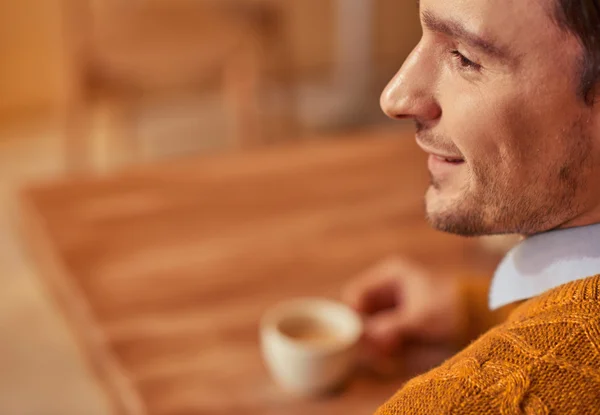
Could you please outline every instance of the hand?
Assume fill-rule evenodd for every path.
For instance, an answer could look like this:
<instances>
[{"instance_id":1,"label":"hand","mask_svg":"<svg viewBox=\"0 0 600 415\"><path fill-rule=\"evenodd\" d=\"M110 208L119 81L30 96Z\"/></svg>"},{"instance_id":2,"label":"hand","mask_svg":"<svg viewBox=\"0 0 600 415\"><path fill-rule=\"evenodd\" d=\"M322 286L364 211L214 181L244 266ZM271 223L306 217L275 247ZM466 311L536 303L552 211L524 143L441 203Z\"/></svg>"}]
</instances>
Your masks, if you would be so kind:
<instances>
[{"instance_id":1,"label":"hand","mask_svg":"<svg viewBox=\"0 0 600 415\"><path fill-rule=\"evenodd\" d=\"M453 278L437 276L418 265L399 258L394 258L381 263L354 280L344 289L342 297L346 303L365 316L365 342L382 355L390 355L399 350L405 340L421 341L432 343L450 343L460 329L460 300L457 280Z\"/></svg>"}]
</instances>

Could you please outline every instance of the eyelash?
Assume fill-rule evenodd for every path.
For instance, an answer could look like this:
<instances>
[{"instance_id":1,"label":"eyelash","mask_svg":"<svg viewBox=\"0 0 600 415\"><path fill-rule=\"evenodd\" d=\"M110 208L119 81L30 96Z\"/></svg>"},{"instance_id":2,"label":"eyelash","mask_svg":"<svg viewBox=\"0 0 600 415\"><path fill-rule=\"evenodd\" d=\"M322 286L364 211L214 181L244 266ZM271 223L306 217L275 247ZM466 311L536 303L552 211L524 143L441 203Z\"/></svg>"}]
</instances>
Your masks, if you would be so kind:
<instances>
[{"instance_id":1,"label":"eyelash","mask_svg":"<svg viewBox=\"0 0 600 415\"><path fill-rule=\"evenodd\" d=\"M472 61L467 58L457 50L455 50L451 51L451 53L456 60L462 69L469 70L479 71L482 67L478 64Z\"/></svg>"}]
</instances>

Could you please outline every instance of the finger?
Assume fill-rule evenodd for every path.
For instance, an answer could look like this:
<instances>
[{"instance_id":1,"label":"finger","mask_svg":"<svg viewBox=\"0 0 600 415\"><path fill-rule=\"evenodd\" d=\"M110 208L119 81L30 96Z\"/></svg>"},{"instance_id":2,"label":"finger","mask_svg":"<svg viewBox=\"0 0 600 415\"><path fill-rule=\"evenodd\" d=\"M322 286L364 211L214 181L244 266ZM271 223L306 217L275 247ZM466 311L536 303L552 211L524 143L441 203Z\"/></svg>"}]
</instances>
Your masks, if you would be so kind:
<instances>
[{"instance_id":1,"label":"finger","mask_svg":"<svg viewBox=\"0 0 600 415\"><path fill-rule=\"evenodd\" d=\"M376 272L371 272L363 275L349 284L342 293L342 297L345 302L360 313L371 314L394 306L396 302L397 281L389 275L383 274Z\"/></svg>"},{"instance_id":2,"label":"finger","mask_svg":"<svg viewBox=\"0 0 600 415\"><path fill-rule=\"evenodd\" d=\"M410 324L403 312L397 308L392 310L386 311L378 313L368 319L365 325L365 340L372 345L383 354L390 355L399 349L403 341L408 337Z\"/></svg>"},{"instance_id":3,"label":"finger","mask_svg":"<svg viewBox=\"0 0 600 415\"><path fill-rule=\"evenodd\" d=\"M397 305L399 283L404 276L413 271L412 268L400 260L392 260L378 265L357 278L348 285L342 294L343 300L358 311L364 313L371 314Z\"/></svg>"}]
</instances>

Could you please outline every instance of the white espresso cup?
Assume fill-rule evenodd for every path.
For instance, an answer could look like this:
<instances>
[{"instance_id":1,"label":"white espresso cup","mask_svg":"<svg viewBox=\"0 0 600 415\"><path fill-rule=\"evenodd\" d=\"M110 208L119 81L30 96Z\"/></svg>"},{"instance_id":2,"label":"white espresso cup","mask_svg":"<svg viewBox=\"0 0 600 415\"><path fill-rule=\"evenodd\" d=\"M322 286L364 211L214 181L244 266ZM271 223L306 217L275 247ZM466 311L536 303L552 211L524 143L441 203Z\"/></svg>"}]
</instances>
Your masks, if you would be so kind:
<instances>
[{"instance_id":1,"label":"white espresso cup","mask_svg":"<svg viewBox=\"0 0 600 415\"><path fill-rule=\"evenodd\" d=\"M360 316L344 304L324 299L314 298L301 298L279 304L266 313L261 322L261 342L263 357L274 379L282 388L295 394L305 396L322 394L341 386L351 373L356 363L356 349L363 330L362 322Z\"/></svg>"}]
</instances>

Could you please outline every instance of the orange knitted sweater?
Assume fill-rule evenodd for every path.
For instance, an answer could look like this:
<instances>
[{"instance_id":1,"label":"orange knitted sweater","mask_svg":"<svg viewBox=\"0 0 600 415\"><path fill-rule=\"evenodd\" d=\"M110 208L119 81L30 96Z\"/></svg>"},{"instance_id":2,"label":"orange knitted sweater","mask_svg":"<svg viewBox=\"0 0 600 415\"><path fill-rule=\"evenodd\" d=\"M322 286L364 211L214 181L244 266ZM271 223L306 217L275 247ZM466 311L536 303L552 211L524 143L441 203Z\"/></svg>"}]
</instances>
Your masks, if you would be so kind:
<instances>
[{"instance_id":1,"label":"orange knitted sweater","mask_svg":"<svg viewBox=\"0 0 600 415\"><path fill-rule=\"evenodd\" d=\"M387 403L380 408L376 415L437 414L579 414L585 415L600 414L600 275L563 285L516 306L504 322L492 328L458 354L430 372L411 380ZM487 324L494 324L503 314L486 312L482 307L487 298L478 288L466 287L467 292L478 297L466 297L466 316L465 333L474 326L482 328Z\"/></svg>"}]
</instances>

